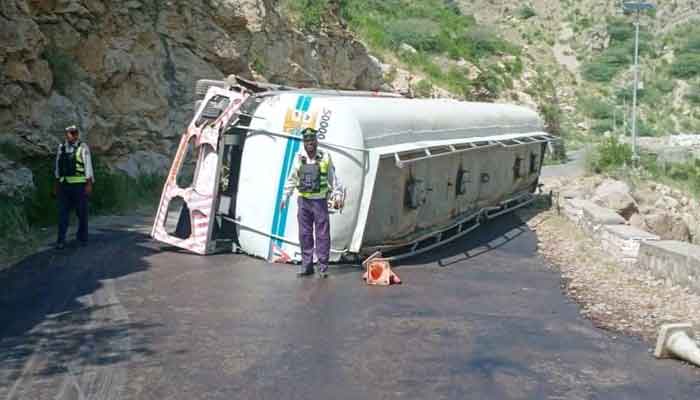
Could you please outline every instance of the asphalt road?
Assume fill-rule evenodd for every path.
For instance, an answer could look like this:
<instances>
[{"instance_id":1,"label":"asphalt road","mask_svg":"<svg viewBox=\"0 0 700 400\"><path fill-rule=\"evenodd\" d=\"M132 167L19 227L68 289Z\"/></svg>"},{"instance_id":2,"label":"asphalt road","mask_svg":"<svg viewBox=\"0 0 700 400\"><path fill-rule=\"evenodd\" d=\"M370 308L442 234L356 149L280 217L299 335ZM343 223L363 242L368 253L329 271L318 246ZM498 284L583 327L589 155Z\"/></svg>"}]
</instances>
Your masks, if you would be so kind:
<instances>
[{"instance_id":1,"label":"asphalt road","mask_svg":"<svg viewBox=\"0 0 700 400\"><path fill-rule=\"evenodd\" d=\"M576 178L585 175L586 154L586 150L584 149L572 151L567 152L567 162L560 164L544 166L541 173L541 178L545 179L550 178Z\"/></svg>"},{"instance_id":2,"label":"asphalt road","mask_svg":"<svg viewBox=\"0 0 700 400\"><path fill-rule=\"evenodd\" d=\"M359 269L349 266L334 267L328 280L295 277L293 266L270 264L241 255L227 254L199 258L149 241L142 233L106 230L92 236L89 248L70 248L62 252L44 251L0 273L0 400L32 399L510 399L697 399L700 395L700 370L669 360L654 360L646 343L597 329L579 315L577 307L561 294L559 275L549 270L536 252L536 237L514 216L504 216L465 240L395 268L404 285L380 288L364 286Z\"/></svg>"}]
</instances>

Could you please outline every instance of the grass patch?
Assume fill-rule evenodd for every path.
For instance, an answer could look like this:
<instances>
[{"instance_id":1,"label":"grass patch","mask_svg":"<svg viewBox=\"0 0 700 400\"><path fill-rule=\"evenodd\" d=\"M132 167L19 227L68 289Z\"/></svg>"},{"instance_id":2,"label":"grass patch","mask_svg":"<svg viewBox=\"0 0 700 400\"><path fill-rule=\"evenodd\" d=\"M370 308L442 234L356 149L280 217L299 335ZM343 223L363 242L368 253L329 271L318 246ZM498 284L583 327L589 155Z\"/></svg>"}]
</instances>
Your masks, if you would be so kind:
<instances>
[{"instance_id":1,"label":"grass patch","mask_svg":"<svg viewBox=\"0 0 700 400\"><path fill-rule=\"evenodd\" d=\"M639 169L634 175L643 177L648 180L659 181L691 193L700 197L700 159L685 163L659 163L655 154L642 153L640 158ZM627 175L630 171L632 152L631 146L621 142L615 137L610 137L603 141L589 156L586 161L586 167L589 172L617 175Z\"/></svg>"},{"instance_id":2,"label":"grass patch","mask_svg":"<svg viewBox=\"0 0 700 400\"><path fill-rule=\"evenodd\" d=\"M612 136L603 140L594 151L588 153L586 161L586 169L590 172L599 174L609 172L629 164L632 157L632 150L630 145L620 142L617 137Z\"/></svg>"},{"instance_id":3,"label":"grass patch","mask_svg":"<svg viewBox=\"0 0 700 400\"><path fill-rule=\"evenodd\" d=\"M644 170L652 180L661 182L677 188L683 191L688 192L696 196L700 196L700 160L697 159L686 163L659 163L655 154L643 154L641 160L641 165Z\"/></svg>"},{"instance_id":4,"label":"grass patch","mask_svg":"<svg viewBox=\"0 0 700 400\"><path fill-rule=\"evenodd\" d=\"M494 31L477 23L473 16L462 14L456 3L442 0L424 0L419 2L408 0L341 0L338 5L341 16L349 25L374 51L398 53L402 63L412 70L425 74L431 83L462 95L465 99L478 100L495 98L512 80L512 76L522 73L522 61L517 57L502 68L486 60L494 56L519 55L520 49L503 39ZM473 80L468 79L469 71L455 66L448 68L441 67L433 61L436 56L445 56L454 61L462 59L480 67L481 73ZM417 49L416 53L398 51L403 43Z\"/></svg>"},{"instance_id":5,"label":"grass patch","mask_svg":"<svg viewBox=\"0 0 700 400\"><path fill-rule=\"evenodd\" d=\"M321 29L324 17L327 15L329 7L329 0L284 0L282 4L283 9L289 13L300 28L306 31L315 32Z\"/></svg>"},{"instance_id":6,"label":"grass patch","mask_svg":"<svg viewBox=\"0 0 700 400\"><path fill-rule=\"evenodd\" d=\"M458 7L451 6L442 0L426 0L418 2L409 0L347 0L339 2L341 14L349 23L351 28L367 40L372 47L384 49L397 50L402 43L406 43L419 50L431 53L447 54L455 60L462 58L475 61L494 54L516 54L518 49L503 39L493 31L477 24L473 16L462 15Z\"/></svg>"},{"instance_id":7,"label":"grass patch","mask_svg":"<svg viewBox=\"0 0 700 400\"><path fill-rule=\"evenodd\" d=\"M32 167L35 190L26 199L20 200L0 197L0 255L11 259L16 256L26 254L47 239L45 235L46 228L57 224L57 201L53 194L54 179L52 166L45 163ZM133 211L140 207L148 205L157 206L164 183L164 176L142 176L138 178L132 178L120 172L111 171L97 157L93 156L93 166L95 170L96 180L90 202L90 215L114 214Z\"/></svg>"},{"instance_id":8,"label":"grass patch","mask_svg":"<svg viewBox=\"0 0 700 400\"><path fill-rule=\"evenodd\" d=\"M321 28L324 19L336 19L335 13L376 52L397 54L404 65L410 69L427 75L430 84L441 86L470 100L484 100L498 97L501 90L512 85L512 76L519 76L523 69L522 60L516 57L502 68L486 59L507 55L519 56L520 49L502 38L497 32L477 23L473 16L463 14L455 1L435 0L423 0L419 2L410 0L285 0L280 4L283 11L288 12L301 29L308 31L316 31ZM434 63L435 56L445 56L454 61L464 59L480 67L481 72L475 80L468 79L469 72L455 67L448 70ZM399 51L402 44L407 44L416 49L416 53Z\"/></svg>"},{"instance_id":9,"label":"grass patch","mask_svg":"<svg viewBox=\"0 0 700 400\"><path fill-rule=\"evenodd\" d=\"M584 64L582 68L582 74L583 78L589 81L606 83L611 81L618 73L632 64L634 55L634 29L630 21L624 18L616 18L614 17L607 20L607 31L610 38L610 44L608 48L604 50L596 57ZM653 53L653 37L644 27L640 27L639 52L640 56Z\"/></svg>"},{"instance_id":10,"label":"grass patch","mask_svg":"<svg viewBox=\"0 0 700 400\"><path fill-rule=\"evenodd\" d=\"M694 105L700 105L700 85L696 84L689 88L687 93L685 95L685 99Z\"/></svg>"},{"instance_id":11,"label":"grass patch","mask_svg":"<svg viewBox=\"0 0 700 400\"><path fill-rule=\"evenodd\" d=\"M534 8L529 5L522 5L516 10L515 14L519 19L526 20L533 17L537 15L536 10L535 12Z\"/></svg>"},{"instance_id":12,"label":"grass patch","mask_svg":"<svg viewBox=\"0 0 700 400\"><path fill-rule=\"evenodd\" d=\"M700 75L700 54L696 53L681 53L675 58L671 66L671 75L676 78L681 79L689 79L694 77Z\"/></svg>"}]
</instances>

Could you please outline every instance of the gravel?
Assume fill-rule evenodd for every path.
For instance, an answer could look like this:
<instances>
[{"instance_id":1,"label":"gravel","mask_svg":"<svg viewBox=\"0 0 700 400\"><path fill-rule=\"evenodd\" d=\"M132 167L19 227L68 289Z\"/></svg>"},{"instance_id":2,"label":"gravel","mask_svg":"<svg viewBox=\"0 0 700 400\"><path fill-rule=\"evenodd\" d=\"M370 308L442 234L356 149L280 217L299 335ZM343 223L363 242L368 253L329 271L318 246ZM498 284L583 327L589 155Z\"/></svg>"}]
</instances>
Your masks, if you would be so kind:
<instances>
[{"instance_id":1,"label":"gravel","mask_svg":"<svg viewBox=\"0 0 700 400\"><path fill-rule=\"evenodd\" d=\"M537 234L540 252L554 269L561 272L564 292L581 306L581 313L595 323L598 327L628 335L640 337L651 344L655 342L658 330L662 324L674 322L691 322L697 330L700 325L700 295L695 294L685 288L668 284L663 280L655 278L647 272L637 270L632 266L624 266L602 250L599 243L589 237L573 223L553 210L537 210L531 209L522 211L523 217ZM695 339L700 341L700 334Z\"/></svg>"}]
</instances>

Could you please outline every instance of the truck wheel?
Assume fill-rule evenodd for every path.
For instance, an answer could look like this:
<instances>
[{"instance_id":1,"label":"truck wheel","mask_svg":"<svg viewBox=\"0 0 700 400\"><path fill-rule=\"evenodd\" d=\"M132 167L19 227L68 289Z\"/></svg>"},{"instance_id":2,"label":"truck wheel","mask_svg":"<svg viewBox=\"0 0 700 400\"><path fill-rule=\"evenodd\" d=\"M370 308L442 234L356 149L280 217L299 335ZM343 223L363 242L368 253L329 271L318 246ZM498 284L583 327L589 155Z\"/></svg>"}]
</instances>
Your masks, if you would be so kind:
<instances>
[{"instance_id":1,"label":"truck wheel","mask_svg":"<svg viewBox=\"0 0 700 400\"><path fill-rule=\"evenodd\" d=\"M226 82L222 80L211 80L204 79L196 81L195 92L196 99L202 99L206 94L209 88L213 86L213 87L226 88Z\"/></svg>"}]
</instances>

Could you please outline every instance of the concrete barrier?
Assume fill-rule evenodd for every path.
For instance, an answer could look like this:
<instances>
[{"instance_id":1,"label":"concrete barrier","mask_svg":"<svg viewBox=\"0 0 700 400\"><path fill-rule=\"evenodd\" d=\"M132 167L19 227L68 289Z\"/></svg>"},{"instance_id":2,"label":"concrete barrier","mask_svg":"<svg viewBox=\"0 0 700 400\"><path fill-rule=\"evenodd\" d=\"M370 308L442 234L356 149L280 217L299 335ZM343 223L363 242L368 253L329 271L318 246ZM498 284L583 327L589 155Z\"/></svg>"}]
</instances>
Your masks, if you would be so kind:
<instances>
[{"instance_id":1,"label":"concrete barrier","mask_svg":"<svg viewBox=\"0 0 700 400\"><path fill-rule=\"evenodd\" d=\"M674 241L648 241L641 243L637 262L637 266L642 269L649 271L657 277L664 279L668 282L689 288L700 295L700 246L690 244L686 242Z\"/></svg>"},{"instance_id":2,"label":"concrete barrier","mask_svg":"<svg viewBox=\"0 0 700 400\"><path fill-rule=\"evenodd\" d=\"M641 243L649 241L656 241L661 240L659 236L631 226L625 225L603 225L599 232L599 237L603 250L609 253L619 260L629 264L634 264L637 260Z\"/></svg>"},{"instance_id":3,"label":"concrete barrier","mask_svg":"<svg viewBox=\"0 0 700 400\"><path fill-rule=\"evenodd\" d=\"M623 225L626 223L625 219L613 210L599 206L591 201L585 200L580 203L582 206L582 220L581 227L591 235L598 236L599 233L603 226L612 225Z\"/></svg>"},{"instance_id":4,"label":"concrete barrier","mask_svg":"<svg viewBox=\"0 0 700 400\"><path fill-rule=\"evenodd\" d=\"M583 217L583 207L586 201L581 199L576 198L568 199L564 199L562 210L565 216L576 224L581 225Z\"/></svg>"}]
</instances>

